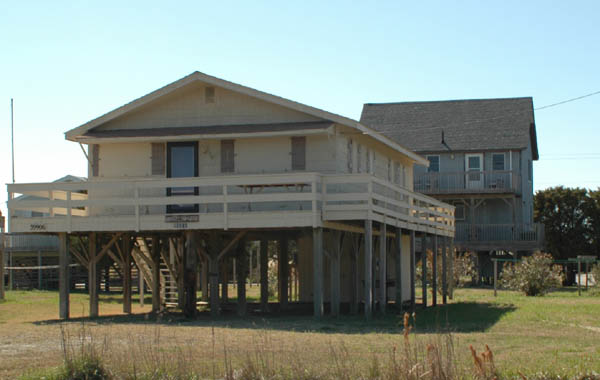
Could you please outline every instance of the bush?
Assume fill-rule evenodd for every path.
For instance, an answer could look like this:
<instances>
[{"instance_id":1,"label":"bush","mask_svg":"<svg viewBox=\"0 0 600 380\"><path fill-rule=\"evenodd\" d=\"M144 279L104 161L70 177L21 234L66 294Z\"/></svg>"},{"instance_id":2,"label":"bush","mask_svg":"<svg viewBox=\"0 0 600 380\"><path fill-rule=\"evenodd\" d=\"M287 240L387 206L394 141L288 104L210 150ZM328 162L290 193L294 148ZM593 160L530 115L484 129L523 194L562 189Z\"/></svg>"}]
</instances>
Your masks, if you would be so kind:
<instances>
[{"instance_id":1,"label":"bush","mask_svg":"<svg viewBox=\"0 0 600 380\"><path fill-rule=\"evenodd\" d=\"M553 265L553 259L551 255L543 253L537 253L529 257L525 257L521 262L514 264L509 263L505 266L501 275L501 284L510 289L516 290L524 292L528 296L540 296L545 294L552 288L561 286L563 277L562 268L558 265Z\"/></svg>"}]
</instances>

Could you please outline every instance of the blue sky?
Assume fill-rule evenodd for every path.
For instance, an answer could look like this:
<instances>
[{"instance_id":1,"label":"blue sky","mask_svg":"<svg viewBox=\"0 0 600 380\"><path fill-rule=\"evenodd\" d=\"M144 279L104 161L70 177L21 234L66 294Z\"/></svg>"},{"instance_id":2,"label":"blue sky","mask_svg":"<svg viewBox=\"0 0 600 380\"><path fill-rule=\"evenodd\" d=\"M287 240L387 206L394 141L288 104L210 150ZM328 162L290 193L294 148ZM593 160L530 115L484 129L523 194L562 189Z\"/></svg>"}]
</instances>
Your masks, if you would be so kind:
<instances>
[{"instance_id":1,"label":"blue sky","mask_svg":"<svg viewBox=\"0 0 600 380\"><path fill-rule=\"evenodd\" d=\"M533 96L535 108L600 90L600 52L599 1L503 1L375 2L269 2L111 2L4 2L0 18L0 183L11 183L10 148L10 97L15 99L16 182L47 182L67 174L86 175L85 159L78 145L64 140L64 132L196 70L356 119L364 102L378 102ZM535 112L541 159L534 164L534 185L536 189L559 185L596 188L600 186L600 156L599 141L600 94L573 102ZM1 210L5 212L6 191L0 191Z\"/></svg>"}]
</instances>

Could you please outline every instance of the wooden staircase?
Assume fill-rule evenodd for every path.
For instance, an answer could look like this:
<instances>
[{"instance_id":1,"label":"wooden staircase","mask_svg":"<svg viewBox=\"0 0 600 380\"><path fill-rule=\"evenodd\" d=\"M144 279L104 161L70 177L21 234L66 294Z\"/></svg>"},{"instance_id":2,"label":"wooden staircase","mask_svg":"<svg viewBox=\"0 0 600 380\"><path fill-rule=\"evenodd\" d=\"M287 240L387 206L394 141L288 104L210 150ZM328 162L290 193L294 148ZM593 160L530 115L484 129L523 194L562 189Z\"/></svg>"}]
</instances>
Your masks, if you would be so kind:
<instances>
[{"instance_id":1,"label":"wooden staircase","mask_svg":"<svg viewBox=\"0 0 600 380\"><path fill-rule=\"evenodd\" d=\"M168 252L161 251L160 260L160 267L159 271L160 277L160 289L162 304L168 307L176 307L178 303L178 292L177 281L174 269L175 264L171 263L171 258ZM152 289L152 272L153 262L151 254L151 242L142 237L137 237L135 246L132 251L132 255L136 265L144 276L144 280L150 289Z\"/></svg>"}]
</instances>

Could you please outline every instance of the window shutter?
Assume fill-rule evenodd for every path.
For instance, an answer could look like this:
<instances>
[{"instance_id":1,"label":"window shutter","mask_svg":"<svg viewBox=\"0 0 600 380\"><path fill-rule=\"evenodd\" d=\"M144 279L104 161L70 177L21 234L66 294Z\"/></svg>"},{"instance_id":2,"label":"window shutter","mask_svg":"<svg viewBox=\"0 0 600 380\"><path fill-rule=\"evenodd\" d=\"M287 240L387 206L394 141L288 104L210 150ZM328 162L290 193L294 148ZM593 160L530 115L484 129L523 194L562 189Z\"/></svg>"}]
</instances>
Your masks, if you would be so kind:
<instances>
[{"instance_id":1,"label":"window shutter","mask_svg":"<svg viewBox=\"0 0 600 380\"><path fill-rule=\"evenodd\" d=\"M91 147L91 173L93 177L95 177L99 176L99 145L94 143Z\"/></svg>"},{"instance_id":2,"label":"window shutter","mask_svg":"<svg viewBox=\"0 0 600 380\"><path fill-rule=\"evenodd\" d=\"M223 173L234 172L235 168L234 163L234 140L221 140L221 172Z\"/></svg>"},{"instance_id":3,"label":"window shutter","mask_svg":"<svg viewBox=\"0 0 600 380\"><path fill-rule=\"evenodd\" d=\"M347 150L347 168L349 173L352 173L353 169L353 141L352 139L348 139Z\"/></svg>"},{"instance_id":4,"label":"window shutter","mask_svg":"<svg viewBox=\"0 0 600 380\"><path fill-rule=\"evenodd\" d=\"M165 175L165 143L151 143L152 150L151 159L151 175Z\"/></svg>"},{"instance_id":5,"label":"window shutter","mask_svg":"<svg viewBox=\"0 0 600 380\"><path fill-rule=\"evenodd\" d=\"M306 170L306 137L291 137L292 151L292 170Z\"/></svg>"}]
</instances>

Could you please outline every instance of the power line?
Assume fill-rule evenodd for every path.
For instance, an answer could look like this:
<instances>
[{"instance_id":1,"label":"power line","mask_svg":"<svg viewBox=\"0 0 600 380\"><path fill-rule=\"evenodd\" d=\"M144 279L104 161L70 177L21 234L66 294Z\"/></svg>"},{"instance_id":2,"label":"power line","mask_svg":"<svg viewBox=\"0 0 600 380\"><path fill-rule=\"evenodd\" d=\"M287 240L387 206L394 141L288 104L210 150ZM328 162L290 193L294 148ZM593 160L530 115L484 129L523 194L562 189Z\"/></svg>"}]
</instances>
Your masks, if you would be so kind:
<instances>
[{"instance_id":1,"label":"power line","mask_svg":"<svg viewBox=\"0 0 600 380\"><path fill-rule=\"evenodd\" d=\"M591 93L577 97L562 101L552 104L540 107L535 109L536 111L539 110L545 109L571 102L585 98L600 94L600 90L595 92Z\"/></svg>"},{"instance_id":2,"label":"power line","mask_svg":"<svg viewBox=\"0 0 600 380\"><path fill-rule=\"evenodd\" d=\"M503 115L487 118L474 119L460 122L447 123L442 126L428 126L422 125L412 126L412 128L405 128L375 129L378 133L395 132L401 132L422 131L438 129L441 130L446 127L457 125L466 125L508 118L511 117L531 113L528 109L523 111L508 113L504 113ZM596 95L600 94L600 91L596 91L591 93L558 102L535 108L534 111L537 111L550 108L567 103L579 100ZM343 134L365 134L361 132L351 132Z\"/></svg>"}]
</instances>

